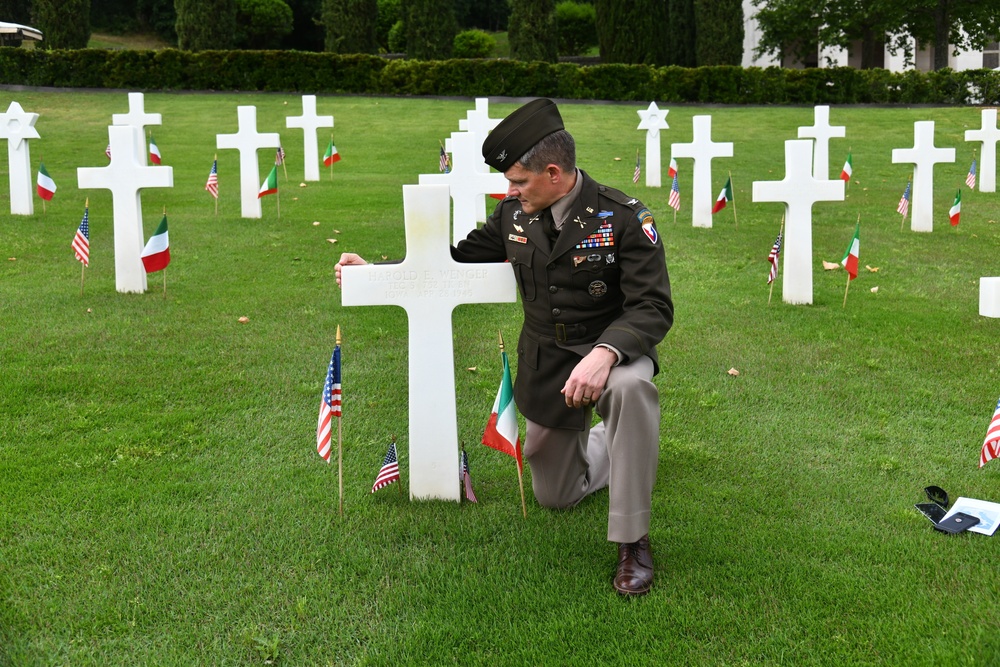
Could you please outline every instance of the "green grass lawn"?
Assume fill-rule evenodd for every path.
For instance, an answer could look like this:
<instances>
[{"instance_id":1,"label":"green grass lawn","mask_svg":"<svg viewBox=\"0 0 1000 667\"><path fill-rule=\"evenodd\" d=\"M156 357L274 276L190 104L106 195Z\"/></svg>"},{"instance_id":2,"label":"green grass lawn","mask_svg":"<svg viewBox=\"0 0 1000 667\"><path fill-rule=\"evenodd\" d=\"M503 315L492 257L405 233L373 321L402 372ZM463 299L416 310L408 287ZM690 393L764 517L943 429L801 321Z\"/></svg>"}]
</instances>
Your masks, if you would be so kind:
<instances>
[{"instance_id":1,"label":"green grass lawn","mask_svg":"<svg viewBox=\"0 0 1000 667\"><path fill-rule=\"evenodd\" d=\"M285 129L285 117L302 113L299 94L145 94L146 109L164 117L154 136L176 186L142 192L146 237L167 208L172 256L165 300L155 273L145 295L116 293L110 193L76 189L76 167L104 165L110 115L129 110L125 92L6 92L3 96L40 115L31 149L33 169L41 159L59 188L43 214L11 216L7 187L0 192L0 665L470 664L551 665L992 665L1000 661L1000 541L980 535L943 536L912 508L930 483L958 495L1000 501L1000 462L977 469L982 438L1000 391L999 322L978 316L979 277L997 275L999 195L963 189L962 223L948 226L947 211L973 157L963 132L981 125L977 108L833 108L831 121L848 129L830 148L832 177L852 150L855 177L845 201L814 206L814 305L784 305L779 281L769 306L766 256L779 229L781 206L751 203L752 181L783 178L783 142L812 121L812 108L672 108L663 135L664 172L671 142L690 142L692 115L712 113L714 140L735 142L735 158L714 161L715 193L731 170L736 198L705 230L690 226L691 161L680 159L682 207L675 221L668 191L632 184L639 104L565 103L562 115L579 142L579 164L598 179L640 197L658 218L674 290L677 323L660 346L662 433L652 532L657 571L655 589L643 599L622 600L611 590L615 551L605 540L606 492L567 512L547 511L530 499L523 520L511 459L477 444L499 383L497 328L512 342L521 324L518 304L462 306L455 311L455 360L459 432L469 451L478 503L409 502L397 485L369 494L391 434L399 439L404 485L408 478L407 321L399 307L342 308L332 269L342 249L374 259L404 256L401 186L437 169L439 142L453 132L473 101L320 96L318 113L336 116L335 142L344 160L303 188L301 131ZM237 152L216 149L215 134L236 132L236 106L257 105L259 129L282 134L289 176L280 175L280 219L273 196L263 200L263 219L240 218ZM937 120L936 145L957 147L958 161L936 168L934 233L901 232L896 208L909 168L891 163L891 148L912 146L914 120ZM344 518L337 516L337 470L316 456L314 432L322 383L338 324L344 334ZM89 196L92 252L83 297L70 243ZM842 308L846 273L820 267L841 258L861 215L861 272ZM219 160L219 215L203 187L216 152ZM504 116L517 105L494 102L490 115ZM272 156L261 150L262 179Z\"/></svg>"}]
</instances>

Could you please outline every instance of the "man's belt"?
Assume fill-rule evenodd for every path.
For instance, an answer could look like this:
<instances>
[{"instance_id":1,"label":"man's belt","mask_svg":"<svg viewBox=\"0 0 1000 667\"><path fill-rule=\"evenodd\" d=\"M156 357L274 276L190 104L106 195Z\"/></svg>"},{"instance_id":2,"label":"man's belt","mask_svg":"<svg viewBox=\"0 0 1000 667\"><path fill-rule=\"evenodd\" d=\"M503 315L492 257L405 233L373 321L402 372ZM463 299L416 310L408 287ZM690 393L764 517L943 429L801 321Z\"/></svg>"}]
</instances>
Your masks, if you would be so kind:
<instances>
[{"instance_id":1,"label":"man's belt","mask_svg":"<svg viewBox=\"0 0 1000 667\"><path fill-rule=\"evenodd\" d=\"M571 324L557 323L553 325L542 325L525 322L525 328L535 335L553 338L560 343L566 343L572 341L582 341L586 336L589 328L583 324Z\"/></svg>"}]
</instances>

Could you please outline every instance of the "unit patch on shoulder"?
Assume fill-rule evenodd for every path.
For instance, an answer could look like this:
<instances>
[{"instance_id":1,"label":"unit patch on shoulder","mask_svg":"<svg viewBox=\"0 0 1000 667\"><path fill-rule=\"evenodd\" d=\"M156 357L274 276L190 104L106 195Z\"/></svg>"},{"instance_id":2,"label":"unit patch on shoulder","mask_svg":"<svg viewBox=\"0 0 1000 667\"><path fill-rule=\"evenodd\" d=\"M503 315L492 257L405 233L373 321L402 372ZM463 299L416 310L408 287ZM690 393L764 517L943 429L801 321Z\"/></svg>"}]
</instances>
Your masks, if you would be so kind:
<instances>
[{"instance_id":1,"label":"unit patch on shoulder","mask_svg":"<svg viewBox=\"0 0 1000 667\"><path fill-rule=\"evenodd\" d=\"M637 214L637 218L641 224L643 233L647 236L651 243L656 244L658 240L658 235L651 212L646 208L642 208Z\"/></svg>"}]
</instances>

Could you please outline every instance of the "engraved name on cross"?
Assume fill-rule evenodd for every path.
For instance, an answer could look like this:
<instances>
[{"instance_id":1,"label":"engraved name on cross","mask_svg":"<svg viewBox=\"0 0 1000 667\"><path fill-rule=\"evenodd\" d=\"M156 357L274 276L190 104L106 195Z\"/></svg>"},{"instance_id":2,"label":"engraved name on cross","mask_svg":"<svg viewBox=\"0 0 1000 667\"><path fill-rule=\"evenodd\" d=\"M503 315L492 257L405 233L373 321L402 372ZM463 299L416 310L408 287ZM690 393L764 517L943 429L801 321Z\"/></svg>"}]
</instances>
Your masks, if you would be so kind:
<instances>
[{"instance_id":1,"label":"engraved name on cross","mask_svg":"<svg viewBox=\"0 0 1000 667\"><path fill-rule=\"evenodd\" d=\"M489 133L501 122L500 118L495 119L489 117L488 104L488 98L475 98L475 110L468 110L466 119L459 120L459 129L476 135L480 144L486 139ZM476 223L483 223L487 220L485 197L476 197ZM492 168L481 159L475 166L478 171L488 174ZM451 141L449 137L445 142L445 152L452 152ZM506 190L506 182L504 189L491 194L504 194Z\"/></svg>"},{"instance_id":2,"label":"engraved name on cross","mask_svg":"<svg viewBox=\"0 0 1000 667\"><path fill-rule=\"evenodd\" d=\"M783 246L781 254L783 265L782 297L784 302L791 304L811 304L813 300L812 237L812 205L819 201L844 201L845 183L841 180L819 180L812 173L812 154L813 142L809 140L786 140L785 145L785 178L780 181L756 181L752 183L753 202L785 202L786 214Z\"/></svg>"},{"instance_id":3,"label":"engraved name on cross","mask_svg":"<svg viewBox=\"0 0 1000 667\"><path fill-rule=\"evenodd\" d=\"M112 124L117 126L126 125L136 128L144 141L136 143L137 159L141 165L147 165L147 153L145 141L145 125L162 125L161 113L145 113L144 108L144 93L128 93L129 109L128 114L112 114Z\"/></svg>"},{"instance_id":4,"label":"engraved name on cross","mask_svg":"<svg viewBox=\"0 0 1000 667\"><path fill-rule=\"evenodd\" d=\"M260 188L260 177L257 151L262 148L272 148L277 149L280 145L279 133L257 133L257 110L255 106L238 106L238 132L234 134L216 134L218 149L237 149L240 154L241 212L243 218L262 218L261 204L258 195Z\"/></svg>"},{"instance_id":5,"label":"engraved name on cross","mask_svg":"<svg viewBox=\"0 0 1000 667\"><path fill-rule=\"evenodd\" d=\"M916 121L914 125L914 148L892 150L892 163L914 163L911 216L911 230L917 232L933 232L933 173L935 163L955 162L955 149L934 147L934 121Z\"/></svg>"},{"instance_id":6,"label":"engraved name on cross","mask_svg":"<svg viewBox=\"0 0 1000 667\"><path fill-rule=\"evenodd\" d=\"M78 167L78 188L83 189L108 189L112 191L113 204L116 290L120 292L144 292L146 288L146 273L141 260L141 253L145 243L143 233L140 189L150 187L173 187L172 167L166 166L147 165L136 158L136 144L144 145L144 139L138 129L128 124L108 127L112 158L106 167Z\"/></svg>"},{"instance_id":7,"label":"engraved name on cross","mask_svg":"<svg viewBox=\"0 0 1000 667\"><path fill-rule=\"evenodd\" d=\"M979 173L978 184L980 192L996 192L996 145L1000 138L1000 131L997 127L997 108L983 109L981 113L982 122L981 129L965 131L965 138L966 142L977 141L982 143L979 165Z\"/></svg>"},{"instance_id":8,"label":"engraved name on cross","mask_svg":"<svg viewBox=\"0 0 1000 667\"><path fill-rule=\"evenodd\" d=\"M714 201L712 186L712 159L718 157L734 157L733 142L713 142L711 138L711 129L712 117L708 115L698 115L693 117L693 139L691 143L676 143L671 145L671 155L675 158L693 158L692 219L692 227L712 228L712 208Z\"/></svg>"},{"instance_id":9,"label":"engraved name on cross","mask_svg":"<svg viewBox=\"0 0 1000 667\"><path fill-rule=\"evenodd\" d=\"M845 138L847 129L843 126L833 126L829 125L830 106L820 105L814 108L814 126L804 127L798 127L798 138L815 138L814 150L813 175L819 180L828 180L829 174L829 138Z\"/></svg>"},{"instance_id":10,"label":"engraved name on cross","mask_svg":"<svg viewBox=\"0 0 1000 667\"><path fill-rule=\"evenodd\" d=\"M302 116L286 117L286 128L301 128L304 133L304 181L320 181L317 129L323 127L334 128L334 119L333 115L318 116L316 112L316 95L302 95L302 102L303 111Z\"/></svg>"},{"instance_id":11,"label":"engraved name on cross","mask_svg":"<svg viewBox=\"0 0 1000 667\"><path fill-rule=\"evenodd\" d=\"M0 139L8 139L8 154L10 205L11 214L20 215L33 215L33 195L29 145L26 139L40 138L34 126L39 116L35 113L26 113L18 102L12 101L5 113L0 113Z\"/></svg>"},{"instance_id":12,"label":"engraved name on cross","mask_svg":"<svg viewBox=\"0 0 1000 667\"><path fill-rule=\"evenodd\" d=\"M493 193L506 193L508 184L504 175L498 172L484 172L478 170L477 163L483 163L482 150L482 138L470 132L453 132L451 138L453 165L450 173L434 174L420 174L418 180L419 185L446 184L449 188L454 207L453 234L453 243L457 243L468 235L477 226L476 213L476 201L483 201L484 196Z\"/></svg>"},{"instance_id":13,"label":"engraved name on cross","mask_svg":"<svg viewBox=\"0 0 1000 667\"><path fill-rule=\"evenodd\" d=\"M452 311L459 304L512 302L516 300L515 279L508 263L458 263L451 258L449 244L449 190L445 185L404 185L403 190L407 255L401 263L342 267L342 306L397 305L407 310L409 330L409 435L410 497L459 501L459 449L455 389Z\"/></svg>"},{"instance_id":14,"label":"engraved name on cross","mask_svg":"<svg viewBox=\"0 0 1000 667\"><path fill-rule=\"evenodd\" d=\"M669 128L666 119L669 110L660 110L655 102L651 102L648 108L644 110L637 110L640 120L637 130L646 130L646 179L645 183L647 187L661 187L661 144L659 130Z\"/></svg>"}]
</instances>

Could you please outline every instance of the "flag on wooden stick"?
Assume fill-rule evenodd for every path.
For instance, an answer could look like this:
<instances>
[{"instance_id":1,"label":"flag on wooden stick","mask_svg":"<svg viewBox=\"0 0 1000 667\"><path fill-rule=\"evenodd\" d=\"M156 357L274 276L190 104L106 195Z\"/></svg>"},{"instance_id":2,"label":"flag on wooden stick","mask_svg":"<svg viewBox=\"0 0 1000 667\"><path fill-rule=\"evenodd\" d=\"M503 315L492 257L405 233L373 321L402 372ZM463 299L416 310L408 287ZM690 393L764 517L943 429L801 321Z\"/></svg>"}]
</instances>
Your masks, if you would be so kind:
<instances>
[{"instance_id":1,"label":"flag on wooden stick","mask_svg":"<svg viewBox=\"0 0 1000 667\"><path fill-rule=\"evenodd\" d=\"M56 191L57 187L54 181L49 175L43 163L40 163L36 183L37 193L39 197L46 201L50 201Z\"/></svg>"},{"instance_id":2,"label":"flag on wooden stick","mask_svg":"<svg viewBox=\"0 0 1000 667\"><path fill-rule=\"evenodd\" d=\"M393 439L384 458L383 462L372 488L371 493L372 493L400 480L397 452L395 440Z\"/></svg>"},{"instance_id":3,"label":"flag on wooden stick","mask_svg":"<svg viewBox=\"0 0 1000 667\"><path fill-rule=\"evenodd\" d=\"M331 357L321 399L317 431L317 452L323 459L329 463L331 454L332 430L332 417L342 417L341 404L341 349L338 342Z\"/></svg>"},{"instance_id":4,"label":"flag on wooden stick","mask_svg":"<svg viewBox=\"0 0 1000 667\"><path fill-rule=\"evenodd\" d=\"M468 456L464 446L461 451L461 476L463 483L465 495L466 499L474 503L478 502L473 489L471 479L468 460Z\"/></svg>"},{"instance_id":5,"label":"flag on wooden stick","mask_svg":"<svg viewBox=\"0 0 1000 667\"><path fill-rule=\"evenodd\" d=\"M995 458L1000 458L1000 401L998 401L996 408L988 428L985 440L982 448L980 460L980 467L984 466L986 463Z\"/></svg>"}]
</instances>

